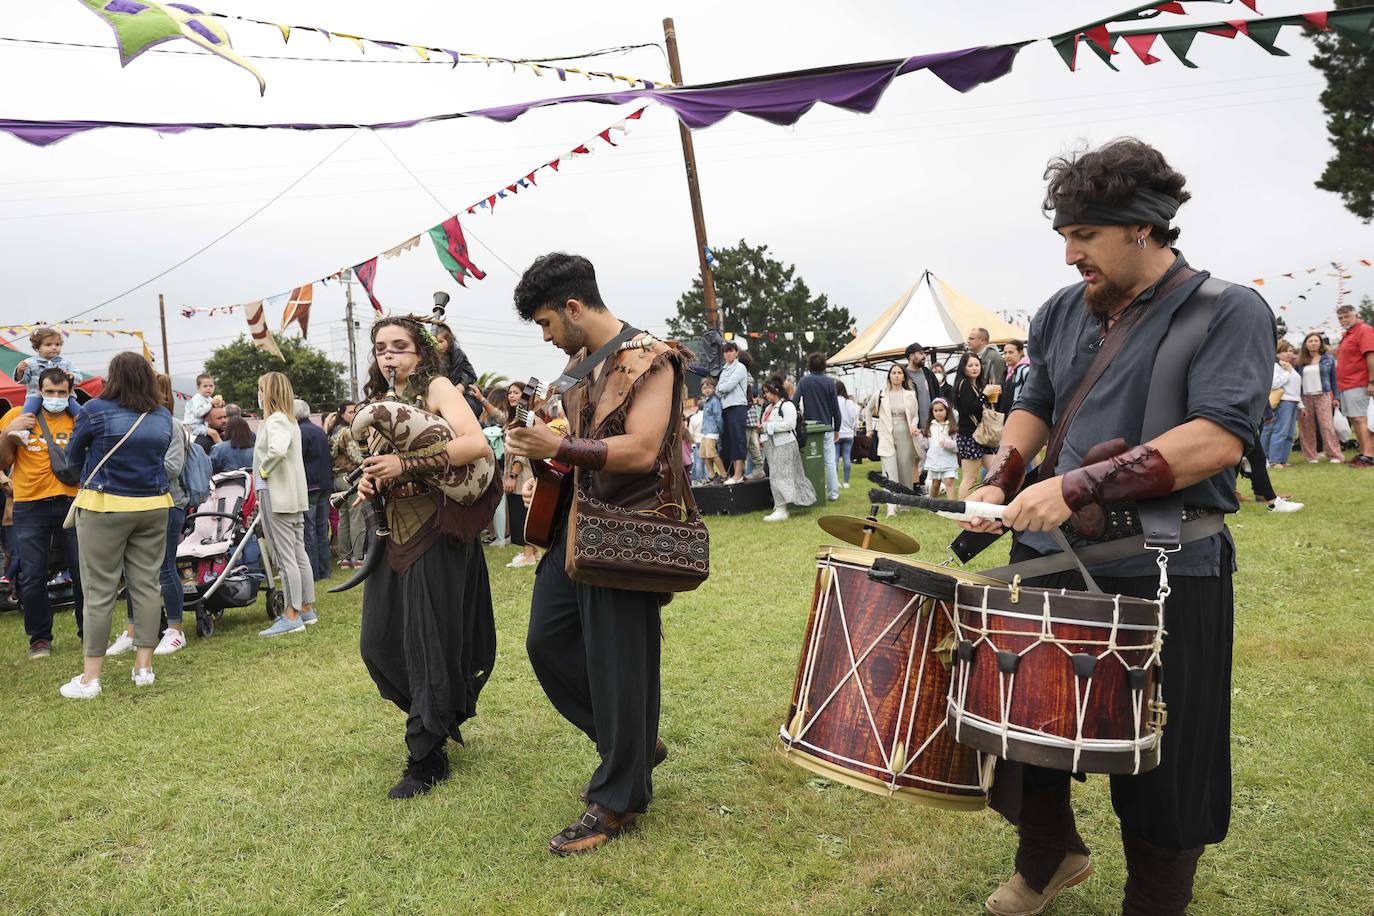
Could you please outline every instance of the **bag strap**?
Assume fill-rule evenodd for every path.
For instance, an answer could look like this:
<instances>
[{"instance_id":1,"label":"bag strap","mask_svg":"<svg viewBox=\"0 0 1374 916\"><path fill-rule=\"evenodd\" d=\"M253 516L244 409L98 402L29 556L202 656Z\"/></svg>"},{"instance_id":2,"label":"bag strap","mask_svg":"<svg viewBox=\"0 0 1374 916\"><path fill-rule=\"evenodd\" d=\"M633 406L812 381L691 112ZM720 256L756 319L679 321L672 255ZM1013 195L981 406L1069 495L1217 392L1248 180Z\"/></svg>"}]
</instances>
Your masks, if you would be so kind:
<instances>
[{"instance_id":1,"label":"bag strap","mask_svg":"<svg viewBox=\"0 0 1374 916\"><path fill-rule=\"evenodd\" d=\"M1233 284L1209 276L1175 313L1156 354L1146 401L1140 442L1148 442L1182 423L1187 414L1187 379L1189 367L1199 349L1214 316L1219 295ZM1140 501L1137 506L1145 543L1149 547L1175 548L1181 545L1181 513L1184 503L1184 491L1180 489L1160 498Z\"/></svg>"},{"instance_id":2,"label":"bag strap","mask_svg":"<svg viewBox=\"0 0 1374 916\"><path fill-rule=\"evenodd\" d=\"M1140 555L1148 548L1144 534L1130 537L1096 544L1076 549L1072 554L1066 552L1047 554L1036 558L986 570L978 570L979 574L1010 582L1016 574L1025 579L1066 571L1078 565L1099 565ZM1225 515L1217 512L1182 524L1180 543L1187 543L1217 534L1224 528Z\"/></svg>"},{"instance_id":3,"label":"bag strap","mask_svg":"<svg viewBox=\"0 0 1374 916\"><path fill-rule=\"evenodd\" d=\"M56 447L56 443L50 432L49 428L43 415L43 410L40 408L36 415L38 424L41 428L42 434L48 445L49 450L50 457Z\"/></svg>"},{"instance_id":4,"label":"bag strap","mask_svg":"<svg viewBox=\"0 0 1374 916\"><path fill-rule=\"evenodd\" d=\"M549 394L565 392L591 373L599 365L619 349L622 344L643 332L622 321L622 329L617 335L556 379L549 386Z\"/></svg>"},{"instance_id":5,"label":"bag strap","mask_svg":"<svg viewBox=\"0 0 1374 916\"><path fill-rule=\"evenodd\" d=\"M112 455L116 453L119 449L129 438L149 413L145 412L138 416L129 429L121 438L102 458L80 486L84 489L90 481Z\"/></svg>"}]
</instances>

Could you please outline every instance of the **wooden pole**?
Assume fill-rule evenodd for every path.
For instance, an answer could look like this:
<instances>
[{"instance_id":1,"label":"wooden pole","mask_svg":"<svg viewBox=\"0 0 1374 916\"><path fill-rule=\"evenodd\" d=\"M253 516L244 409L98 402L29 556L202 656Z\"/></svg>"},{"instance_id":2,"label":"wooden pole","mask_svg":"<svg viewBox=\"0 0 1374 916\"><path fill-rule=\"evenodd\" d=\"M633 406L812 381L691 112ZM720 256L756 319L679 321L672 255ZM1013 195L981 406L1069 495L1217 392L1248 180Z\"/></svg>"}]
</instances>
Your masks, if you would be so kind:
<instances>
[{"instance_id":1,"label":"wooden pole","mask_svg":"<svg viewBox=\"0 0 1374 916\"><path fill-rule=\"evenodd\" d=\"M358 397L355 326L353 309L352 284L352 273L350 269L344 275L343 281L345 286L346 296L346 319L349 360L349 369L350 399L356 401Z\"/></svg>"},{"instance_id":2,"label":"wooden pole","mask_svg":"<svg viewBox=\"0 0 1374 916\"><path fill-rule=\"evenodd\" d=\"M695 232L697 252L703 283L703 296L708 329L721 330L712 271L706 253L707 239L691 130L679 120L679 129ZM672 81L678 86L683 82L674 25L672 18L664 18L663 25Z\"/></svg>"},{"instance_id":3,"label":"wooden pole","mask_svg":"<svg viewBox=\"0 0 1374 916\"><path fill-rule=\"evenodd\" d=\"M167 338L165 307L165 300L163 294L159 294L159 306L161 330L161 338L163 354L164 369L164 373L170 380L170 365Z\"/></svg>"}]
</instances>

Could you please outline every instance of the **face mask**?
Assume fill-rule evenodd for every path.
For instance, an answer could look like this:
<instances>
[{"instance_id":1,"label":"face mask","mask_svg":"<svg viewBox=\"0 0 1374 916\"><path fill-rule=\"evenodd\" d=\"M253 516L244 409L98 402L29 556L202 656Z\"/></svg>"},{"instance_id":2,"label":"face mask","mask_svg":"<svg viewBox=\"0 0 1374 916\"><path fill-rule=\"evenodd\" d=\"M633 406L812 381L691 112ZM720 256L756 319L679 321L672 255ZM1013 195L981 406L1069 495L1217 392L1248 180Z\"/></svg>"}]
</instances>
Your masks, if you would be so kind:
<instances>
[{"instance_id":1,"label":"face mask","mask_svg":"<svg viewBox=\"0 0 1374 916\"><path fill-rule=\"evenodd\" d=\"M42 404L45 411L53 413L61 413L66 411L68 406L68 399L60 397L46 397L42 399Z\"/></svg>"}]
</instances>

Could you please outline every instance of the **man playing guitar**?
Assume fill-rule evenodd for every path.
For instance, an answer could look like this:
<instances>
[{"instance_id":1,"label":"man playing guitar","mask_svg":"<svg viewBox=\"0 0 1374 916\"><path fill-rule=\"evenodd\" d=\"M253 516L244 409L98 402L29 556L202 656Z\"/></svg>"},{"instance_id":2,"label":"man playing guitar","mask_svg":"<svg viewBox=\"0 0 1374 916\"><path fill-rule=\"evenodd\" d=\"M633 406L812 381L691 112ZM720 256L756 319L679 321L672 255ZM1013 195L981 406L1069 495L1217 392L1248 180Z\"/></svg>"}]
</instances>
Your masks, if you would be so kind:
<instances>
[{"instance_id":1,"label":"man playing guitar","mask_svg":"<svg viewBox=\"0 0 1374 916\"><path fill-rule=\"evenodd\" d=\"M550 549L537 569L526 646L535 674L555 708L595 743L601 760L585 790L586 812L549 842L550 851L563 856L593 850L625 831L652 800L652 769L668 755L658 736L660 680L660 592L638 589L629 572L623 587L596 586L576 581L568 575L568 509L562 507ZM513 426L507 433L506 450L533 461L551 458L572 466L579 487L594 498L632 509L657 507L672 457L681 462L680 434L667 436L669 419L680 409L680 352L642 333L623 342L586 375L561 394L571 434L565 437L536 418L532 426ZM553 253L537 258L524 274L513 295L520 318L538 324L544 338L578 362L624 334L626 327L601 301L592 264L581 256ZM523 490L528 501L534 494L534 479Z\"/></svg>"}]
</instances>

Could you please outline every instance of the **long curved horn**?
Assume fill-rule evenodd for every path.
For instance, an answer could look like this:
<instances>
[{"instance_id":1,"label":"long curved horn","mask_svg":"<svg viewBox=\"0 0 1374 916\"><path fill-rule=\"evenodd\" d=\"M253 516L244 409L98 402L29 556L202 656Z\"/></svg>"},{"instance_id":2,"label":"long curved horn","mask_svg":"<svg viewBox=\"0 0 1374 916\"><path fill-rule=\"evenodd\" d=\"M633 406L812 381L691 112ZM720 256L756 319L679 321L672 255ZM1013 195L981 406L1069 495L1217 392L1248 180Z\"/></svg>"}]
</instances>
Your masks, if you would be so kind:
<instances>
[{"instance_id":1,"label":"long curved horn","mask_svg":"<svg viewBox=\"0 0 1374 916\"><path fill-rule=\"evenodd\" d=\"M363 563L346 582L328 589L329 593L337 593L349 590L360 584L369 577L383 561L385 554L385 540L374 532L374 525L369 524L367 530L367 546ZM371 506L369 505L367 514L371 515ZM372 522L370 516L367 521Z\"/></svg>"}]
</instances>

